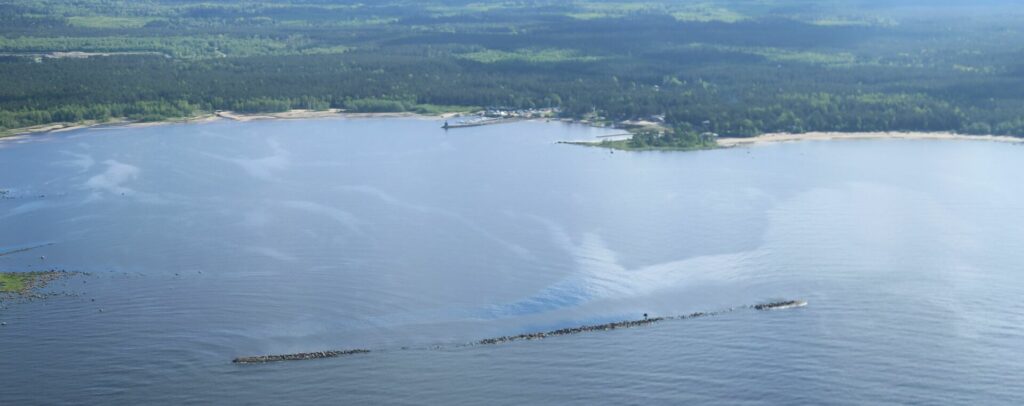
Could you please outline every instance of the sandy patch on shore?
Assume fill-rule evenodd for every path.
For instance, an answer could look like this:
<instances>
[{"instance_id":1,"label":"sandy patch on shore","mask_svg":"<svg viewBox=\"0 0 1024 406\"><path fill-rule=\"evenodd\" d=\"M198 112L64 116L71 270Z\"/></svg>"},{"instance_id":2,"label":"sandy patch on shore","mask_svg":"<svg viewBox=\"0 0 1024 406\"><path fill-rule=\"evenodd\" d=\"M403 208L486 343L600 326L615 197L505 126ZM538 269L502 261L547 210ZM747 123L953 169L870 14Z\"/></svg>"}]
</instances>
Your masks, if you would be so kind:
<instances>
[{"instance_id":1,"label":"sandy patch on shore","mask_svg":"<svg viewBox=\"0 0 1024 406\"><path fill-rule=\"evenodd\" d=\"M4 134L0 134L0 142L22 140L32 135L71 131L81 129L102 127L134 128L185 123L205 123L225 119L243 122L261 120L309 119L324 118L411 118L437 120L459 116L465 113L446 113L438 115L428 115L404 112L384 113L352 113L337 109L319 111L311 110L291 110L286 112L274 113L246 114L224 111L184 118L177 118L160 121L148 122L137 122L124 119L119 119L103 122L88 121L77 123L56 123L13 129Z\"/></svg>"},{"instance_id":2,"label":"sandy patch on shore","mask_svg":"<svg viewBox=\"0 0 1024 406\"><path fill-rule=\"evenodd\" d=\"M404 112L372 113L364 113L348 112L340 109L318 110L304 110L298 109L277 113L268 113L246 114L229 111L219 111L214 114L218 117L238 121L270 120L279 119L301 119L330 118L334 117L341 118L411 118L434 119L443 119L453 117L461 113L447 113L439 115L425 115L416 113Z\"/></svg>"},{"instance_id":3,"label":"sandy patch on shore","mask_svg":"<svg viewBox=\"0 0 1024 406\"><path fill-rule=\"evenodd\" d=\"M809 132L811 133L798 134L776 133L747 138L720 138L717 143L722 147L734 147L738 146L780 142L809 141L854 140L885 139L938 140L959 140L982 141L1013 143L1024 143L1024 138L1005 136L990 136L966 135L944 132L875 132L853 133L831 132Z\"/></svg>"},{"instance_id":4,"label":"sandy patch on shore","mask_svg":"<svg viewBox=\"0 0 1024 406\"><path fill-rule=\"evenodd\" d=\"M7 138L13 138L18 136L22 136L40 133L61 132L91 127L92 126L106 124L112 124L110 123L81 122L83 123L58 123L34 126L11 130L12 135ZM113 122L115 125L117 122Z\"/></svg>"}]
</instances>

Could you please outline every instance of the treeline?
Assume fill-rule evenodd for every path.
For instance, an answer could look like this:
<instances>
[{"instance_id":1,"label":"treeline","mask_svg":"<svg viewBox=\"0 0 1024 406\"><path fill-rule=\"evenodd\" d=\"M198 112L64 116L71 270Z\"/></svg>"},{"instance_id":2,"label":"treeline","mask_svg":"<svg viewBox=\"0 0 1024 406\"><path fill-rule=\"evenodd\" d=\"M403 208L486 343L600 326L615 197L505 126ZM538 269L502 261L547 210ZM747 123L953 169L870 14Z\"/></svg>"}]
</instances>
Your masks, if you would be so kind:
<instances>
[{"instance_id":1,"label":"treeline","mask_svg":"<svg viewBox=\"0 0 1024 406\"><path fill-rule=\"evenodd\" d=\"M217 110L229 110L246 113L280 112L297 109L325 110L329 108L328 102L314 98L305 97L294 99L257 98L224 102L216 105L208 103L194 104L188 100L165 101L141 101L130 103L93 103L86 105L66 105L51 109L0 110L0 128L20 128L56 122L65 122L70 123L86 121L106 122L115 119L125 118L130 120L146 122L194 116L203 112L209 112Z\"/></svg>"},{"instance_id":2,"label":"treeline","mask_svg":"<svg viewBox=\"0 0 1024 406\"><path fill-rule=\"evenodd\" d=\"M67 122L71 123L85 121L105 122L115 118L126 118L138 121L157 121L172 118L192 116L203 108L193 105L186 101L143 101L131 103L92 104L84 105L66 105L50 109L36 109L0 110L0 128L17 128L57 122Z\"/></svg>"},{"instance_id":3,"label":"treeline","mask_svg":"<svg viewBox=\"0 0 1024 406\"><path fill-rule=\"evenodd\" d=\"M278 99L266 97L260 97L226 101L219 98L213 98L208 102L194 103L186 100L164 101L140 101L132 103L94 103L86 105L66 105L49 109L0 110L0 130L28 127L52 123L105 122L115 119L125 119L142 122L161 121L170 119L191 117L206 113L227 110L243 113L270 113L283 112L295 109L314 110L327 110L333 108L340 108L348 111L372 113L381 112L414 112L424 114L439 114L444 112L473 110L478 107L456 106L444 106L417 103L409 100L361 99L342 99L333 104L330 99L302 96L304 97Z\"/></svg>"},{"instance_id":4,"label":"treeline","mask_svg":"<svg viewBox=\"0 0 1024 406\"><path fill-rule=\"evenodd\" d=\"M847 131L954 131L973 134L1024 135L1024 80L1020 51L1024 36L1006 28L1002 20L956 21L955 30L926 24L832 26L776 18L748 19L733 23L681 21L666 15L639 13L609 18L580 19L566 16L588 4L484 10L472 15L453 11L474 8L458 2L440 2L445 14L411 13L412 2L387 1L364 8L355 3L293 2L236 2L220 5L157 0L160 7L132 4L126 13L107 20L93 16L74 22L107 28L52 25L81 5L49 1L59 13L46 18L37 16L46 10L23 5L34 0L17 0L20 5L0 7L0 19L18 23L0 30L0 46L12 51L0 63L0 130L49 123L125 117L138 120L156 120L224 109L248 113L337 108L363 112L421 111L433 112L466 106L559 107L565 116L612 122L661 116L673 130L669 136L638 138L638 142L688 148L694 134L710 132L728 136L750 136L766 132ZM20 53L77 50L161 51L168 54L53 59L15 56ZM323 28L317 16L350 13L366 23ZM90 13L118 9L119 2L88 1ZM21 36L33 20L38 23L32 37ZM260 26L253 19L269 18Z\"/></svg>"},{"instance_id":5,"label":"treeline","mask_svg":"<svg viewBox=\"0 0 1024 406\"><path fill-rule=\"evenodd\" d=\"M629 140L609 141L606 146L622 149L636 150L657 149L691 150L712 148L717 145L715 136L710 133L700 133L688 128L681 127L666 131L642 131L635 133Z\"/></svg>"},{"instance_id":6,"label":"treeline","mask_svg":"<svg viewBox=\"0 0 1024 406\"><path fill-rule=\"evenodd\" d=\"M559 107L567 117L598 116L609 122L663 115L671 125L699 127L728 136L749 136L767 132L840 131L955 131L974 134L1024 135L1024 99L968 97L942 92L942 85L933 90L889 85L889 89L849 90L847 81L859 68L825 70L796 64L784 75L752 68L745 74L731 72L728 78L701 74L677 75L652 85L609 62L596 68L593 63L550 63L550 68L539 69L533 64L515 61L489 65L459 59L425 59L414 65L408 55L394 54L388 58L371 51L344 55L243 58L172 64L162 58L126 56L72 60L47 60L40 64L22 60L0 62L0 75L20 79L0 87L0 127L13 128L59 121L102 120L111 117L151 120L194 114L198 111L230 110L248 113L337 108L363 112L417 111L423 105L468 106L505 106L515 108ZM1004 80L986 84L991 87L1019 86L1019 82ZM797 84L785 78L796 70L803 80ZM751 82L763 82L758 86L745 85Z\"/></svg>"}]
</instances>

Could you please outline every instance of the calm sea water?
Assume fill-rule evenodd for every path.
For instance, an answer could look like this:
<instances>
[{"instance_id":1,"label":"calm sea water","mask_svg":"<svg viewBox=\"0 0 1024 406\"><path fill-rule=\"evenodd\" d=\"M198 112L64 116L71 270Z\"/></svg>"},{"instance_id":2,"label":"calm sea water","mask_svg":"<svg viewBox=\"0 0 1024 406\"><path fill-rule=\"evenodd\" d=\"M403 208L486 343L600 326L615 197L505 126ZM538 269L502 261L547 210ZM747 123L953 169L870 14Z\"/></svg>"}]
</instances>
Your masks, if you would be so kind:
<instances>
[{"instance_id":1,"label":"calm sea water","mask_svg":"<svg viewBox=\"0 0 1024 406\"><path fill-rule=\"evenodd\" d=\"M5 272L57 268L91 273L55 284L50 291L71 294L0 308L0 404L595 404L1022 404L1024 394L1024 148L984 142L875 141L811 142L689 153L629 153L554 144L558 140L591 139L608 131L564 124L530 122L443 132L435 120L367 120L219 123L83 130L0 143L0 185L12 198L0 200L0 251L53 244L0 259ZM768 312L742 310L711 318L661 323L648 327L494 346L458 347L482 338L654 315L674 315L797 297L811 302L805 308ZM250 366L233 365L230 359L241 356L369 347L374 353L346 358Z\"/></svg>"}]
</instances>

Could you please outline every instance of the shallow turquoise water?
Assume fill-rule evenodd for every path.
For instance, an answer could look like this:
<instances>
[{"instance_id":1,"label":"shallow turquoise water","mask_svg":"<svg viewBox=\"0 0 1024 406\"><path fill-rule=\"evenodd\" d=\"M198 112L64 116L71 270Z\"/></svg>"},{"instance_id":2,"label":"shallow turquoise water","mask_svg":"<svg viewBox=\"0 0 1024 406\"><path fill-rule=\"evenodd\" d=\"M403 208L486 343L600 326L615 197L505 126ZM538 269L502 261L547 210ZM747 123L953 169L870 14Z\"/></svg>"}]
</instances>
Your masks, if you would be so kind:
<instances>
[{"instance_id":1,"label":"shallow turquoise water","mask_svg":"<svg viewBox=\"0 0 1024 406\"><path fill-rule=\"evenodd\" d=\"M8 304L0 312L1 403L320 403L474 404L487 403L610 403L829 404L896 403L1021 404L1024 400L1024 303L1023 246L1024 148L985 142L895 141L808 142L690 153L628 153L554 144L558 140L593 138L607 131L561 124L530 122L443 132L433 120L276 121L83 130L0 143L0 186L15 198L0 200L0 251L51 243L34 251L0 257L0 269L18 271L56 267L93 274L56 284L51 291L74 294L37 302ZM635 329L484 347L457 347L482 338L652 315L673 315L790 298L806 299L809 307L777 312L738 311L714 318L671 322ZM235 356L366 347L376 351L366 356L258 366L232 365Z\"/></svg>"}]
</instances>

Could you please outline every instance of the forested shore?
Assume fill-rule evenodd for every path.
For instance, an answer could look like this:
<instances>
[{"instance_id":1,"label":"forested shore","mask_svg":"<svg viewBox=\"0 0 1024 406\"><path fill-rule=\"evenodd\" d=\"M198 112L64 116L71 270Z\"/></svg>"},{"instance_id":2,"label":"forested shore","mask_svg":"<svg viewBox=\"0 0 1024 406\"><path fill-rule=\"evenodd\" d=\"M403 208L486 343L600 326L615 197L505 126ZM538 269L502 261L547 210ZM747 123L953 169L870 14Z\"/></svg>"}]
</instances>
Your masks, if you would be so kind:
<instances>
[{"instance_id":1,"label":"forested shore","mask_svg":"<svg viewBox=\"0 0 1024 406\"><path fill-rule=\"evenodd\" d=\"M501 2L485 5L455 1L408 2L391 0L369 5L355 2L316 0L284 2L237 1L218 4L181 0L60 2L47 0L15 0L0 6L0 113L0 131L51 123L112 120L157 121L228 110L244 113L281 112L293 109L434 113L488 107L519 109L557 107L563 116L607 125L629 120L656 121L663 130L640 147L697 148L707 132L729 137L749 137L765 133L913 131L944 131L965 134L1024 135L1024 35L1015 26L1020 17L994 3L968 16L937 6L927 8L932 15L877 6L873 14L855 13L840 6L819 6L797 14L786 10L800 0L624 3L585 1L566 4L552 1Z\"/></svg>"}]
</instances>

